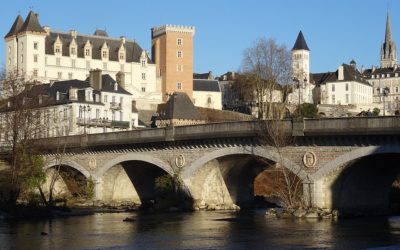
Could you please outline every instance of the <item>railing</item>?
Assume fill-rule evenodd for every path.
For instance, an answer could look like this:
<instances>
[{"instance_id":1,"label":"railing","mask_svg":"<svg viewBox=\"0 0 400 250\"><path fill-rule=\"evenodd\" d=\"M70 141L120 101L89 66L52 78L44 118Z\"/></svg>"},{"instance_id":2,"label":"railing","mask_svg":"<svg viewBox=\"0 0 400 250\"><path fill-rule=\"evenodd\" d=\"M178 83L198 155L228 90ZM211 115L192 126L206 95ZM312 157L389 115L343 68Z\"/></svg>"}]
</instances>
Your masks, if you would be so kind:
<instances>
[{"instance_id":1,"label":"railing","mask_svg":"<svg viewBox=\"0 0 400 250\"><path fill-rule=\"evenodd\" d=\"M114 102L110 102L110 108L114 110L120 110L121 108L121 103Z\"/></svg>"},{"instance_id":2,"label":"railing","mask_svg":"<svg viewBox=\"0 0 400 250\"><path fill-rule=\"evenodd\" d=\"M129 128L130 123L128 122L130 121L113 121L105 119L100 119L102 118L97 119L93 119L77 118L77 124L81 126L87 126L92 127L90 126L99 127L103 127L122 128Z\"/></svg>"},{"instance_id":3,"label":"railing","mask_svg":"<svg viewBox=\"0 0 400 250\"><path fill-rule=\"evenodd\" d=\"M129 121L111 121L111 127L118 128L129 128Z\"/></svg>"}]
</instances>

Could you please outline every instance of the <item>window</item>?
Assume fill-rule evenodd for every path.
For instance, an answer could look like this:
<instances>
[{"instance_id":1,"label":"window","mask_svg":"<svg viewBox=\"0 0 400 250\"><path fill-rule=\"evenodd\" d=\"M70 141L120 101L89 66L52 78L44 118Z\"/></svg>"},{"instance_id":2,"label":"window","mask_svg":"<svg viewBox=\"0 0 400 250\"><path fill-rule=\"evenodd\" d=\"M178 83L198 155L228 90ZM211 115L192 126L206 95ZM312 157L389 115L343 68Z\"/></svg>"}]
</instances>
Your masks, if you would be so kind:
<instances>
[{"instance_id":1,"label":"window","mask_svg":"<svg viewBox=\"0 0 400 250\"><path fill-rule=\"evenodd\" d=\"M82 118L83 117L83 113L82 106L79 106L79 118Z\"/></svg>"},{"instance_id":2,"label":"window","mask_svg":"<svg viewBox=\"0 0 400 250\"><path fill-rule=\"evenodd\" d=\"M119 54L119 58L120 60L124 60L125 56L124 58L124 53L123 52Z\"/></svg>"},{"instance_id":3,"label":"window","mask_svg":"<svg viewBox=\"0 0 400 250\"><path fill-rule=\"evenodd\" d=\"M56 53L60 53L61 51L61 50L60 46L56 46L55 51Z\"/></svg>"},{"instance_id":4,"label":"window","mask_svg":"<svg viewBox=\"0 0 400 250\"><path fill-rule=\"evenodd\" d=\"M96 119L99 119L100 117L100 109L96 109Z\"/></svg>"},{"instance_id":5,"label":"window","mask_svg":"<svg viewBox=\"0 0 400 250\"><path fill-rule=\"evenodd\" d=\"M395 90L396 93L398 93L398 87L396 87Z\"/></svg>"},{"instance_id":6,"label":"window","mask_svg":"<svg viewBox=\"0 0 400 250\"><path fill-rule=\"evenodd\" d=\"M182 58L183 56L183 52L181 51L177 51L177 56L178 58Z\"/></svg>"},{"instance_id":7,"label":"window","mask_svg":"<svg viewBox=\"0 0 400 250\"><path fill-rule=\"evenodd\" d=\"M182 72L183 70L183 65L179 64L177 64L177 70L178 72Z\"/></svg>"},{"instance_id":8,"label":"window","mask_svg":"<svg viewBox=\"0 0 400 250\"><path fill-rule=\"evenodd\" d=\"M142 92L146 92L146 88L144 87L142 87L141 90Z\"/></svg>"},{"instance_id":9,"label":"window","mask_svg":"<svg viewBox=\"0 0 400 250\"><path fill-rule=\"evenodd\" d=\"M103 70L107 70L107 63L103 63Z\"/></svg>"},{"instance_id":10,"label":"window","mask_svg":"<svg viewBox=\"0 0 400 250\"><path fill-rule=\"evenodd\" d=\"M349 94L346 94L346 103L349 103Z\"/></svg>"},{"instance_id":11,"label":"window","mask_svg":"<svg viewBox=\"0 0 400 250\"><path fill-rule=\"evenodd\" d=\"M346 92L347 91L349 90L349 86L348 83L346 83L345 88Z\"/></svg>"},{"instance_id":12,"label":"window","mask_svg":"<svg viewBox=\"0 0 400 250\"><path fill-rule=\"evenodd\" d=\"M86 48L85 51L85 56L90 56L90 49Z\"/></svg>"},{"instance_id":13,"label":"window","mask_svg":"<svg viewBox=\"0 0 400 250\"><path fill-rule=\"evenodd\" d=\"M38 48L38 42L34 42L33 46L34 44L34 49L37 50Z\"/></svg>"},{"instance_id":14,"label":"window","mask_svg":"<svg viewBox=\"0 0 400 250\"><path fill-rule=\"evenodd\" d=\"M107 52L108 51L103 50L102 53L102 58L105 59L108 57Z\"/></svg>"},{"instance_id":15,"label":"window","mask_svg":"<svg viewBox=\"0 0 400 250\"><path fill-rule=\"evenodd\" d=\"M141 66L144 67L146 66L146 61L147 60L143 59L141 61Z\"/></svg>"},{"instance_id":16,"label":"window","mask_svg":"<svg viewBox=\"0 0 400 250\"><path fill-rule=\"evenodd\" d=\"M73 47L71 49L71 55L76 55L76 49L77 48Z\"/></svg>"},{"instance_id":17,"label":"window","mask_svg":"<svg viewBox=\"0 0 400 250\"><path fill-rule=\"evenodd\" d=\"M182 88L182 83L178 82L177 85L177 89L181 90Z\"/></svg>"},{"instance_id":18,"label":"window","mask_svg":"<svg viewBox=\"0 0 400 250\"><path fill-rule=\"evenodd\" d=\"M378 95L379 93L380 95L380 88L378 88L376 90Z\"/></svg>"},{"instance_id":19,"label":"window","mask_svg":"<svg viewBox=\"0 0 400 250\"><path fill-rule=\"evenodd\" d=\"M72 59L71 62L71 67L75 68L76 64L76 60L74 59Z\"/></svg>"},{"instance_id":20,"label":"window","mask_svg":"<svg viewBox=\"0 0 400 250\"><path fill-rule=\"evenodd\" d=\"M207 99L207 103L210 104L212 103L212 101L211 97L208 97Z\"/></svg>"},{"instance_id":21,"label":"window","mask_svg":"<svg viewBox=\"0 0 400 250\"><path fill-rule=\"evenodd\" d=\"M336 85L332 84L332 92L335 92L335 86Z\"/></svg>"},{"instance_id":22,"label":"window","mask_svg":"<svg viewBox=\"0 0 400 250\"><path fill-rule=\"evenodd\" d=\"M178 38L177 41L177 45L180 46L181 46L183 41L182 38Z\"/></svg>"},{"instance_id":23,"label":"window","mask_svg":"<svg viewBox=\"0 0 400 250\"><path fill-rule=\"evenodd\" d=\"M115 96L112 96L112 103L115 103Z\"/></svg>"},{"instance_id":24,"label":"window","mask_svg":"<svg viewBox=\"0 0 400 250\"><path fill-rule=\"evenodd\" d=\"M38 76L38 69L34 69L33 72L33 76L36 77Z\"/></svg>"},{"instance_id":25,"label":"window","mask_svg":"<svg viewBox=\"0 0 400 250\"><path fill-rule=\"evenodd\" d=\"M332 104L335 104L336 100L335 99L335 95L332 95Z\"/></svg>"},{"instance_id":26,"label":"window","mask_svg":"<svg viewBox=\"0 0 400 250\"><path fill-rule=\"evenodd\" d=\"M69 72L71 73L68 73L68 79L71 79L69 80L73 79L73 73Z\"/></svg>"},{"instance_id":27,"label":"window","mask_svg":"<svg viewBox=\"0 0 400 250\"><path fill-rule=\"evenodd\" d=\"M108 100L106 99L108 99L106 94L104 97L104 103L107 103Z\"/></svg>"},{"instance_id":28,"label":"window","mask_svg":"<svg viewBox=\"0 0 400 250\"><path fill-rule=\"evenodd\" d=\"M38 56L36 53L33 58L35 63L39 62L38 61Z\"/></svg>"},{"instance_id":29,"label":"window","mask_svg":"<svg viewBox=\"0 0 400 250\"><path fill-rule=\"evenodd\" d=\"M113 109L112 114L112 121L116 120L115 119L115 111Z\"/></svg>"},{"instance_id":30,"label":"window","mask_svg":"<svg viewBox=\"0 0 400 250\"><path fill-rule=\"evenodd\" d=\"M146 80L146 73L142 73L142 80Z\"/></svg>"},{"instance_id":31,"label":"window","mask_svg":"<svg viewBox=\"0 0 400 250\"><path fill-rule=\"evenodd\" d=\"M60 58L56 58L56 65L59 66L60 66Z\"/></svg>"},{"instance_id":32,"label":"window","mask_svg":"<svg viewBox=\"0 0 400 250\"><path fill-rule=\"evenodd\" d=\"M122 106L123 101L123 97L120 97L120 105Z\"/></svg>"},{"instance_id":33,"label":"window","mask_svg":"<svg viewBox=\"0 0 400 250\"><path fill-rule=\"evenodd\" d=\"M57 78L60 79L62 78L62 72L57 72Z\"/></svg>"}]
</instances>

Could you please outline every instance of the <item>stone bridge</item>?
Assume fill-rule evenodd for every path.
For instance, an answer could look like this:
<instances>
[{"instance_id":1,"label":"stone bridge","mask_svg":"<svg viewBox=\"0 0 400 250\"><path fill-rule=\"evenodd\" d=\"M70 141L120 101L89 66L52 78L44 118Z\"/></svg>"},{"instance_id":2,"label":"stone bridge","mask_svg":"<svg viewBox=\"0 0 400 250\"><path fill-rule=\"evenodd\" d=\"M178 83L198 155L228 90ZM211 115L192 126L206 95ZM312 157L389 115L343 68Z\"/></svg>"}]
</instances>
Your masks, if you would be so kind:
<instances>
[{"instance_id":1,"label":"stone bridge","mask_svg":"<svg viewBox=\"0 0 400 250\"><path fill-rule=\"evenodd\" d=\"M306 119L299 121L280 121L278 126L292 142L281 149L281 154L269 142L264 123L254 121L217 123L211 124L138 130L134 131L84 135L44 139L39 142L46 160L46 168L50 169L60 163L64 166L73 169L86 177L94 180L96 199L105 202L127 201L140 202L155 198L154 178L164 174L179 174L188 193L199 207L205 206L224 209L248 204L253 198L253 185L255 177L267 168L278 167L275 163L281 164L302 180L305 199L315 206L332 209L338 209L344 212L356 210L369 211L388 210L391 186L400 172L400 117L361 117L352 118Z\"/></svg>"}]
</instances>

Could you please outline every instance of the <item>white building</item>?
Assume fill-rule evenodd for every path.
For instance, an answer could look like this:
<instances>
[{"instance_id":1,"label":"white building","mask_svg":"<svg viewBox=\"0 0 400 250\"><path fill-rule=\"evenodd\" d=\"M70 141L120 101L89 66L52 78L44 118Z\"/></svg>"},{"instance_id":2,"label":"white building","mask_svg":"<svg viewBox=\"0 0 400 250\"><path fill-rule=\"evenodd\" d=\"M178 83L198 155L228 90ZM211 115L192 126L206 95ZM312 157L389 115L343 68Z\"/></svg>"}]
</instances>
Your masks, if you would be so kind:
<instances>
[{"instance_id":1,"label":"white building","mask_svg":"<svg viewBox=\"0 0 400 250\"><path fill-rule=\"evenodd\" d=\"M207 108L216 109L222 110L222 93L219 84L218 80L214 80L211 72L203 74L193 74L193 103L195 106Z\"/></svg>"},{"instance_id":2,"label":"white building","mask_svg":"<svg viewBox=\"0 0 400 250\"><path fill-rule=\"evenodd\" d=\"M118 80L122 86L132 94L140 109L156 109L156 105L162 101L160 82L156 77L156 66L150 59L148 53L139 46L135 41L129 40L124 37L116 38L109 37L105 31L98 30L92 35L79 34L75 29L68 32L59 32L53 31L48 27L42 27L38 20L38 15L31 11L24 22L20 15L16 19L10 30L5 37L6 51L6 68L8 72L16 70L32 79L43 82L77 79L84 80L89 76L90 69L101 69L105 73Z\"/></svg>"},{"instance_id":3,"label":"white building","mask_svg":"<svg viewBox=\"0 0 400 250\"><path fill-rule=\"evenodd\" d=\"M50 83L27 86L29 92L28 97L29 100L37 103L36 107L44 114L43 129L40 135L36 135L33 137L48 137L108 132L117 131L130 130L138 127L138 112L132 108L132 95L107 74L102 75L100 70L92 70L89 79L85 81L77 80L71 80L57 81ZM11 105L1 110L2 114L5 112L12 112L13 108ZM0 135L2 139L5 135Z\"/></svg>"},{"instance_id":4,"label":"white building","mask_svg":"<svg viewBox=\"0 0 400 250\"><path fill-rule=\"evenodd\" d=\"M372 93L372 85L370 85L356 68L356 64L352 60L351 65L345 64L339 66L337 72L331 72L312 74L312 79L310 80L317 85L319 89L319 104L340 105L359 105L372 104L373 100Z\"/></svg>"}]
</instances>

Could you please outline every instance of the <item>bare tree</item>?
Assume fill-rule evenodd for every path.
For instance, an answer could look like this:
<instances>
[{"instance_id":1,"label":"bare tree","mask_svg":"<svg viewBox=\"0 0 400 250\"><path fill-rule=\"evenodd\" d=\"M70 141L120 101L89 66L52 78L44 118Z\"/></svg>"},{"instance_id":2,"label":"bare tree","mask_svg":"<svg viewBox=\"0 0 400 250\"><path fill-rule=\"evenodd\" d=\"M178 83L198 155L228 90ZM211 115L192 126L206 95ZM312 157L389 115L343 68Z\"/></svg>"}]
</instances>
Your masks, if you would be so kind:
<instances>
[{"instance_id":1,"label":"bare tree","mask_svg":"<svg viewBox=\"0 0 400 250\"><path fill-rule=\"evenodd\" d=\"M270 184L272 192L269 195L280 200L285 208L294 208L303 205L302 192L302 181L298 176L301 169L296 170L296 172L289 170L287 164L286 166L285 158L287 158L287 154L284 148L294 144L294 140L291 133L291 125L290 121L274 120L260 122L260 137L267 150L272 150L276 152L278 156L278 161L272 166L266 170L272 181Z\"/></svg>"},{"instance_id":2,"label":"bare tree","mask_svg":"<svg viewBox=\"0 0 400 250\"><path fill-rule=\"evenodd\" d=\"M1 104L0 109L0 117L1 125L0 136L1 146L6 155L6 160L9 166L6 171L2 174L0 198L0 202L7 205L11 205L15 204L22 191L26 190L30 186L37 182L43 182L44 176L42 171L42 161L37 153L38 148L33 145L32 139L40 136L43 132L44 120L45 118L37 102L31 97L36 95L31 90L31 86L35 83L28 80L23 76L16 73L3 73L1 79L1 91L4 99Z\"/></svg>"},{"instance_id":3,"label":"bare tree","mask_svg":"<svg viewBox=\"0 0 400 250\"><path fill-rule=\"evenodd\" d=\"M246 98L250 98L257 108L258 118L267 118L271 117L274 103L283 102L283 97L285 96L281 88L281 86L290 82L292 74L291 69L291 57L290 53L284 45L278 45L274 39L269 39L261 38L254 43L253 46L245 50L242 62L242 75L244 75L238 85L242 90L242 95Z\"/></svg>"}]
</instances>

